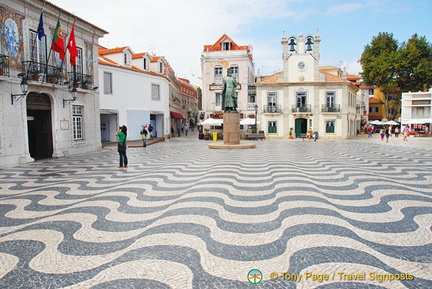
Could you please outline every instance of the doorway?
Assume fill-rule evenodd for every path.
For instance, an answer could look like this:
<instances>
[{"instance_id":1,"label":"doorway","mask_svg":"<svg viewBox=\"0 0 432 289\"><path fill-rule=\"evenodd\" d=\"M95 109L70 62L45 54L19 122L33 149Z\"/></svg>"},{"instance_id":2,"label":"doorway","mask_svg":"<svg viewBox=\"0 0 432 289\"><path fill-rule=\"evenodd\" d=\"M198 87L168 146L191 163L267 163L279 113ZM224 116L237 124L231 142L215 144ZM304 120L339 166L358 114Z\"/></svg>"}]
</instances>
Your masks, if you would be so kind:
<instances>
[{"instance_id":1,"label":"doorway","mask_svg":"<svg viewBox=\"0 0 432 289\"><path fill-rule=\"evenodd\" d=\"M295 130L296 138L300 138L302 135L307 133L307 119L303 118L297 118L299 119L295 119Z\"/></svg>"},{"instance_id":2,"label":"doorway","mask_svg":"<svg viewBox=\"0 0 432 289\"><path fill-rule=\"evenodd\" d=\"M26 99L27 109L27 116L28 138L30 156L36 160L51 158L53 153L52 123L51 116L51 102L48 95L44 94L29 93Z\"/></svg>"}]
</instances>

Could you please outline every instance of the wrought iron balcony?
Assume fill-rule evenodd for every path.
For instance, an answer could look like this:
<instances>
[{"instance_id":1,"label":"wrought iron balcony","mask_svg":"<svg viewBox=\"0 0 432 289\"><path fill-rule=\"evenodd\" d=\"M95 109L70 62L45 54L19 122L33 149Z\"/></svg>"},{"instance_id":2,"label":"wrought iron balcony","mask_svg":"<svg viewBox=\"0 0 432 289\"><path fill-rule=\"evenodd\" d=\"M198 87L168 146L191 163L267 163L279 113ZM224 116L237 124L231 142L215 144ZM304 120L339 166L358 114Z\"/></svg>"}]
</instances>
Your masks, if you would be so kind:
<instances>
[{"instance_id":1,"label":"wrought iron balcony","mask_svg":"<svg viewBox=\"0 0 432 289\"><path fill-rule=\"evenodd\" d=\"M332 113L336 113L340 112L340 106L339 104L329 105L326 104L322 105L321 113L322 112Z\"/></svg>"},{"instance_id":2,"label":"wrought iron balcony","mask_svg":"<svg viewBox=\"0 0 432 289\"><path fill-rule=\"evenodd\" d=\"M66 69L51 65L49 65L43 62L29 61L23 61L24 72L29 80L35 81L43 83L59 84L74 83L75 87L80 87L84 89L91 89L93 82L93 76L81 73L66 72Z\"/></svg>"},{"instance_id":3,"label":"wrought iron balcony","mask_svg":"<svg viewBox=\"0 0 432 289\"><path fill-rule=\"evenodd\" d=\"M10 76L9 63L9 57L6 55L0 54L0 76Z\"/></svg>"},{"instance_id":4,"label":"wrought iron balcony","mask_svg":"<svg viewBox=\"0 0 432 289\"><path fill-rule=\"evenodd\" d=\"M93 76L91 75L80 73L69 72L69 81L74 84L75 87L80 87L84 89L88 89L92 88L93 80Z\"/></svg>"},{"instance_id":5,"label":"wrought iron balcony","mask_svg":"<svg viewBox=\"0 0 432 289\"><path fill-rule=\"evenodd\" d=\"M264 105L263 109L263 113L282 113L281 105Z\"/></svg>"},{"instance_id":6,"label":"wrought iron balcony","mask_svg":"<svg viewBox=\"0 0 432 289\"><path fill-rule=\"evenodd\" d=\"M292 109L292 113L298 113L311 112L311 105L304 105L302 106L293 106Z\"/></svg>"}]
</instances>

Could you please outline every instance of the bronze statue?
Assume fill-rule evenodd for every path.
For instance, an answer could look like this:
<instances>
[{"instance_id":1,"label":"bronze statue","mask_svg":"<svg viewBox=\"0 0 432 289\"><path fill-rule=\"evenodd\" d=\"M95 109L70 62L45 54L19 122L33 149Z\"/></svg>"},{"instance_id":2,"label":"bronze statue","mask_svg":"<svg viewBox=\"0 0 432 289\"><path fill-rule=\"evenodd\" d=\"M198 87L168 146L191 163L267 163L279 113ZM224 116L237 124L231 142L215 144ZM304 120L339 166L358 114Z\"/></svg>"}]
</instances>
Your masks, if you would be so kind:
<instances>
[{"instance_id":1,"label":"bronze statue","mask_svg":"<svg viewBox=\"0 0 432 289\"><path fill-rule=\"evenodd\" d=\"M226 112L237 112L238 102L237 104L237 99L238 97L236 93L237 81L232 75L231 67L230 69L229 67L227 74L227 76L223 79L222 92L222 109Z\"/></svg>"}]
</instances>

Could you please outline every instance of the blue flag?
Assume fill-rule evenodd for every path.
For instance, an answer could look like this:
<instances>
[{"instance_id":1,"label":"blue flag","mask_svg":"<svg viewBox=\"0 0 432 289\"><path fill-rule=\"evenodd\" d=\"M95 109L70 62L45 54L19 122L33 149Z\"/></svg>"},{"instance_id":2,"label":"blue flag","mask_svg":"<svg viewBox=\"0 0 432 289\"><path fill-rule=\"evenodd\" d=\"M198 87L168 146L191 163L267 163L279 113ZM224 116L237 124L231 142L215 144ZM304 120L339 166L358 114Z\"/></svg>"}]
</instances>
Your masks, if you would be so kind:
<instances>
[{"instance_id":1,"label":"blue flag","mask_svg":"<svg viewBox=\"0 0 432 289\"><path fill-rule=\"evenodd\" d=\"M38 27L37 31L38 35L38 39L41 40L45 35L44 31L43 16L43 11L42 9L40 16L40 18Z\"/></svg>"}]
</instances>

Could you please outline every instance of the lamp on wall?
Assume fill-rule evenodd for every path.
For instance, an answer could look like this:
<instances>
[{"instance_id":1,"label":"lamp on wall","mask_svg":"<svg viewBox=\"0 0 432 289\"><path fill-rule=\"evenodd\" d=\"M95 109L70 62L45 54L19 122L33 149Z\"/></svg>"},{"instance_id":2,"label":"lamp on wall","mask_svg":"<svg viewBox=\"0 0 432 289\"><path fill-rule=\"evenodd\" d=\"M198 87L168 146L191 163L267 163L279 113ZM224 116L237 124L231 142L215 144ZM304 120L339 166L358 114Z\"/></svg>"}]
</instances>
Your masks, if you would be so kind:
<instances>
[{"instance_id":1,"label":"lamp on wall","mask_svg":"<svg viewBox=\"0 0 432 289\"><path fill-rule=\"evenodd\" d=\"M24 73L19 73L18 76L22 78L21 81L20 85L22 92L23 93L17 94L11 94L11 104L13 105L15 100L15 102L22 98L27 94L28 90L28 86L27 79Z\"/></svg>"},{"instance_id":2,"label":"lamp on wall","mask_svg":"<svg viewBox=\"0 0 432 289\"><path fill-rule=\"evenodd\" d=\"M78 93L77 89L74 87L72 90L72 99L63 99L63 106L65 109L65 106L71 102L75 101L77 99Z\"/></svg>"}]
</instances>

